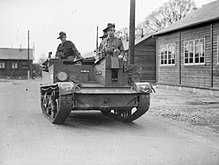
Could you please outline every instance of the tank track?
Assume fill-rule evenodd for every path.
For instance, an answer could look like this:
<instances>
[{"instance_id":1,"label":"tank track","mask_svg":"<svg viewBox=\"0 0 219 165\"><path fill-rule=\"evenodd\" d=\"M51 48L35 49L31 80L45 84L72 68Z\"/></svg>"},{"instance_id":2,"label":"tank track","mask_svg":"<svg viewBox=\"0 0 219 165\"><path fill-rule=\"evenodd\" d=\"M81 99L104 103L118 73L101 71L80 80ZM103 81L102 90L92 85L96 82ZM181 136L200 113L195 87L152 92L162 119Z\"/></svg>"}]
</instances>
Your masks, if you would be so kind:
<instances>
[{"instance_id":1,"label":"tank track","mask_svg":"<svg viewBox=\"0 0 219 165\"><path fill-rule=\"evenodd\" d=\"M147 112L149 108L150 104L150 97L148 94L148 98L145 98L146 95L140 95L139 98L139 102L138 107L134 107L134 108L128 110L126 109L115 110L107 111L101 110L102 114L108 117L118 121L125 122L131 122L137 119Z\"/></svg>"},{"instance_id":2,"label":"tank track","mask_svg":"<svg viewBox=\"0 0 219 165\"><path fill-rule=\"evenodd\" d=\"M46 90L41 88L41 106L42 112L47 119L49 119L50 122L54 124L63 124L70 113L72 109L73 105L72 96L72 94L66 95L61 95L60 97L57 91L57 87L56 89L50 87L46 89Z\"/></svg>"}]
</instances>

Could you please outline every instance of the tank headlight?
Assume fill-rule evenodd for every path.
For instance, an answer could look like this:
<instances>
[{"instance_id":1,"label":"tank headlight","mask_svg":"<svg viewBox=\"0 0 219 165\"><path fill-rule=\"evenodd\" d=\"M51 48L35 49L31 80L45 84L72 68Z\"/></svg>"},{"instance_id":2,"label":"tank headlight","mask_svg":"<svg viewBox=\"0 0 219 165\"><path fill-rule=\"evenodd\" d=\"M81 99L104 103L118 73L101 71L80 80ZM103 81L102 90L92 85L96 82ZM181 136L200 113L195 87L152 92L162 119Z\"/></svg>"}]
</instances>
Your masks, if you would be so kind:
<instances>
[{"instance_id":1,"label":"tank headlight","mask_svg":"<svg viewBox=\"0 0 219 165\"><path fill-rule=\"evenodd\" d=\"M147 86L146 85L142 85L141 87L140 85L140 90L143 92L147 93L151 93L151 89Z\"/></svg>"},{"instance_id":2,"label":"tank headlight","mask_svg":"<svg viewBox=\"0 0 219 165\"><path fill-rule=\"evenodd\" d=\"M134 84L133 89L134 89L138 92L143 93L152 93L153 90L155 92L153 88L149 83L145 82L138 82Z\"/></svg>"},{"instance_id":3,"label":"tank headlight","mask_svg":"<svg viewBox=\"0 0 219 165\"><path fill-rule=\"evenodd\" d=\"M60 72L57 74L57 78L61 81L66 81L68 77L66 73L64 72Z\"/></svg>"},{"instance_id":4,"label":"tank headlight","mask_svg":"<svg viewBox=\"0 0 219 165\"><path fill-rule=\"evenodd\" d=\"M73 89L74 85L74 83L72 82L59 82L59 85L62 90L68 91Z\"/></svg>"}]
</instances>

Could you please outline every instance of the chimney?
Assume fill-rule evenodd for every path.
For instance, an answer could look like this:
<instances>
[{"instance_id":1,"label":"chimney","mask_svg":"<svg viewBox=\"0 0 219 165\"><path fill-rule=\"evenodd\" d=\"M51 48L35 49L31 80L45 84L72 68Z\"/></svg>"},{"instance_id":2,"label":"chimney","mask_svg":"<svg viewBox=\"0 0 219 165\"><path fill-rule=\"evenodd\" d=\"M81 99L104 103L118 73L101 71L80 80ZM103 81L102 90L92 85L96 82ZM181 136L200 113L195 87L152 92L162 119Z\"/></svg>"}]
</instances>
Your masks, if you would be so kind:
<instances>
[{"instance_id":1,"label":"chimney","mask_svg":"<svg viewBox=\"0 0 219 165\"><path fill-rule=\"evenodd\" d=\"M141 27L141 38L144 37L143 27L142 29Z\"/></svg>"},{"instance_id":2,"label":"chimney","mask_svg":"<svg viewBox=\"0 0 219 165\"><path fill-rule=\"evenodd\" d=\"M193 7L192 11L193 10L194 11L198 9L197 7Z\"/></svg>"}]
</instances>

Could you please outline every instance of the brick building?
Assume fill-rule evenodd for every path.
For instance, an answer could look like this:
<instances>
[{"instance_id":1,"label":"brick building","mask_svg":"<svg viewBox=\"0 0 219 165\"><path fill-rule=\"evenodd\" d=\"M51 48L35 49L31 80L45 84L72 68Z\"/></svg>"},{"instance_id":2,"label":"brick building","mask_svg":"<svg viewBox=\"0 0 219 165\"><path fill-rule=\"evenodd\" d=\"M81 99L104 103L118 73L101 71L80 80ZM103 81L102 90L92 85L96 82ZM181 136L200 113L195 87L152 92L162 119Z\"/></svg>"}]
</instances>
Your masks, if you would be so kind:
<instances>
[{"instance_id":1,"label":"brick building","mask_svg":"<svg viewBox=\"0 0 219 165\"><path fill-rule=\"evenodd\" d=\"M11 78L24 79L28 78L28 65L31 68L33 60L33 49L29 49L29 61L28 58L28 49L24 49L6 48L0 48L0 78Z\"/></svg>"},{"instance_id":2,"label":"brick building","mask_svg":"<svg viewBox=\"0 0 219 165\"><path fill-rule=\"evenodd\" d=\"M219 1L214 1L214 2L207 4L196 10L191 12L189 15L175 23L160 31L155 33L156 41L156 68L157 72L156 79L158 84L172 85L175 86L189 87L209 89L219 89L219 11L218 13L219 5Z\"/></svg>"}]
</instances>

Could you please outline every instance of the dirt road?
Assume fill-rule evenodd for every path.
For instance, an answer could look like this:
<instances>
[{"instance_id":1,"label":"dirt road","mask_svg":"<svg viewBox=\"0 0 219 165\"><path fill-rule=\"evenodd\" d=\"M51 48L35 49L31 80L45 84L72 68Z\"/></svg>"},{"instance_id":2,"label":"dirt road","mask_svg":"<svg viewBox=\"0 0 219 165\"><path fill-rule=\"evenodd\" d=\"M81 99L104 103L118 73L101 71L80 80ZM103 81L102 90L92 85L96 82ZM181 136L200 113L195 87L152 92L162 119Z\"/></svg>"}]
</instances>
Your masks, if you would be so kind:
<instances>
[{"instance_id":1,"label":"dirt road","mask_svg":"<svg viewBox=\"0 0 219 165\"><path fill-rule=\"evenodd\" d=\"M217 133L208 128L201 126L194 126L189 123L181 122L167 118L162 117L159 113L152 113L151 110L158 112L156 106L163 105L153 101L150 112L134 122L129 124L120 123L107 118L98 112L82 112L72 113L64 125L52 125L41 113L39 99L39 88L40 80L22 80L18 81L0 81L0 111L1 115L0 126L0 165L37 165L41 164L48 165L70 165L74 164L81 165L102 164L135 165L155 165L159 164L166 165L219 165L219 137ZM152 99L159 96L159 90L157 94L153 94Z\"/></svg>"}]
</instances>

